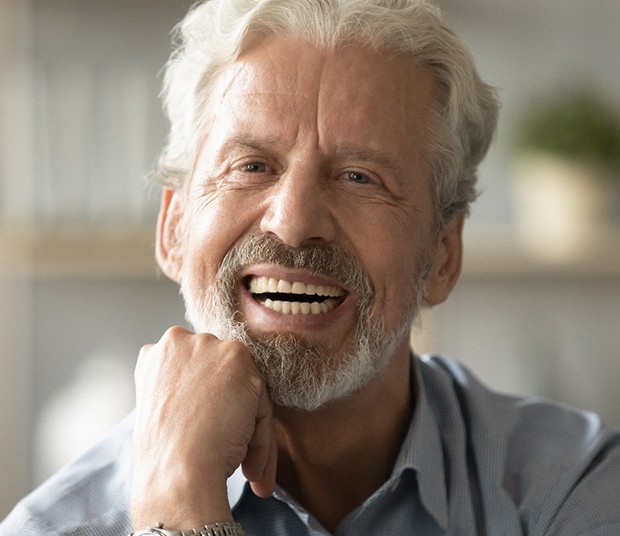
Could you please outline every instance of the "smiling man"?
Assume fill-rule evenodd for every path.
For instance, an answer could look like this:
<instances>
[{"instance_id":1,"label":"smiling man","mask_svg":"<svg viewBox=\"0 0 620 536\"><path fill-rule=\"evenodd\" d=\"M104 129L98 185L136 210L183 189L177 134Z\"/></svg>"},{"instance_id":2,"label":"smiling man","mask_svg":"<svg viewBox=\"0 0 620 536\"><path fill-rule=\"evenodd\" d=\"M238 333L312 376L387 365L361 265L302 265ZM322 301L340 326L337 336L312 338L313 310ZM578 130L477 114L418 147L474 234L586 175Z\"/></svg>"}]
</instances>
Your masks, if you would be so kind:
<instances>
[{"instance_id":1,"label":"smiling man","mask_svg":"<svg viewBox=\"0 0 620 536\"><path fill-rule=\"evenodd\" d=\"M620 535L620 435L605 428L595 416L539 401L513 399L489 392L456 363L443 357L416 357L409 348L410 328L421 308L446 301L460 274L464 218L475 195L476 168L487 150L495 128L497 104L492 90L480 80L467 51L430 5L412 0L214 0L197 5L180 25L180 43L167 68L164 94L172 131L158 170L164 188L157 231L157 259L165 274L180 285L193 331L171 327L158 343L143 347L136 369L137 410L104 441L23 501L2 525L3 534L140 535L367 535Z\"/></svg>"}]
</instances>

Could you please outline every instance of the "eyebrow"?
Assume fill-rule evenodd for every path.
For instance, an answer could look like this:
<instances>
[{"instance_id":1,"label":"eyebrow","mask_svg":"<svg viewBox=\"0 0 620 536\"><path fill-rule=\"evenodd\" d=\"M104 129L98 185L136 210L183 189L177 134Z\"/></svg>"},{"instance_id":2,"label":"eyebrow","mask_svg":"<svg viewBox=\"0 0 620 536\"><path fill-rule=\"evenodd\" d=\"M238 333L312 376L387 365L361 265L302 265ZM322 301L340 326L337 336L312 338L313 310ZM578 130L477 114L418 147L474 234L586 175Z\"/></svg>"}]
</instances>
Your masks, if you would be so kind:
<instances>
[{"instance_id":1,"label":"eyebrow","mask_svg":"<svg viewBox=\"0 0 620 536\"><path fill-rule=\"evenodd\" d=\"M267 138L259 140L258 139L244 136L236 135L231 138L225 143L225 147L228 148L236 147L256 150L259 151L268 149L272 149L277 146L278 142L277 138Z\"/></svg>"},{"instance_id":2,"label":"eyebrow","mask_svg":"<svg viewBox=\"0 0 620 536\"><path fill-rule=\"evenodd\" d=\"M350 159L373 164L396 173L397 172L402 173L403 169L401 165L397 162L397 159L383 152L368 148L349 145L343 145L336 148L335 155L338 158ZM225 144L225 148L229 151L232 147L250 149L258 151L272 150L278 146L280 142L277 138L258 138L241 135L235 135L228 140Z\"/></svg>"},{"instance_id":3,"label":"eyebrow","mask_svg":"<svg viewBox=\"0 0 620 536\"><path fill-rule=\"evenodd\" d=\"M361 148L350 146L342 146L344 147L339 147L336 153L338 157L344 157L375 164L395 172L402 171L402 166L398 164L396 159L385 153L380 151L376 151L370 148Z\"/></svg>"}]
</instances>

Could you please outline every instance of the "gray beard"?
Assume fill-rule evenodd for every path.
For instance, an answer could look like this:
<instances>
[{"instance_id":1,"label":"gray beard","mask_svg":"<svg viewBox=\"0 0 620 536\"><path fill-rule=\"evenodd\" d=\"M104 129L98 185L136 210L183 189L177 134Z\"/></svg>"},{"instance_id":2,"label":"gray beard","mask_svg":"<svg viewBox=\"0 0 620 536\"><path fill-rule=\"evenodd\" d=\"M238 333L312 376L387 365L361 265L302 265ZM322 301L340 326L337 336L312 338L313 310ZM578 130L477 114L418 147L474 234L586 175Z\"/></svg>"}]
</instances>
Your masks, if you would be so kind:
<instances>
[{"instance_id":1,"label":"gray beard","mask_svg":"<svg viewBox=\"0 0 620 536\"><path fill-rule=\"evenodd\" d=\"M235 340L244 343L249 349L264 379L273 405L311 411L350 394L362 387L388 364L397 347L409 333L411 325L421 307L431 258L429 254L424 255L423 264L414 276L415 280L410 307L399 325L391 330L386 329L382 318L372 313L374 294L369 278L361 266L352 256L336 246L313 246L294 248L268 235L254 234L236 243L223 259L215 279L204 292L197 292L194 284L184 271L181 283L181 292L185 302L187 319L197 332L210 333L222 340ZM357 319L355 329L343 348L336 352L311 343L304 338L292 333L280 333L250 334L246 325L238 320L236 297L239 271L247 265L271 262L289 268L304 268L342 282L344 287L353 293L357 303Z\"/></svg>"}]
</instances>

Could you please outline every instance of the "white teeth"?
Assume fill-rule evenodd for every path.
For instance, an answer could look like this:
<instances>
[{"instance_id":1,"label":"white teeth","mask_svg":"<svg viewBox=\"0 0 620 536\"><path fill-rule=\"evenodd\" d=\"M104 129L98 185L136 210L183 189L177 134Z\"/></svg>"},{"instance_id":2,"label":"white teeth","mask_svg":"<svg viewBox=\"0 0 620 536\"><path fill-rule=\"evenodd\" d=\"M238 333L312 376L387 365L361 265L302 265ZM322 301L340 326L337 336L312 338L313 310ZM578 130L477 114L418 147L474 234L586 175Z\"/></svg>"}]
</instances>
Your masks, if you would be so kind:
<instances>
[{"instance_id":1,"label":"white teeth","mask_svg":"<svg viewBox=\"0 0 620 536\"><path fill-rule=\"evenodd\" d=\"M279 313L287 315L295 315L324 314L329 312L337 306L337 300L333 299L328 299L322 302L314 302L310 303L304 302L293 302L277 300L272 300L268 298L263 300L259 298L260 303L267 308Z\"/></svg>"},{"instance_id":2,"label":"white teeth","mask_svg":"<svg viewBox=\"0 0 620 536\"><path fill-rule=\"evenodd\" d=\"M292 293L292 285L290 282L283 280L278 280L277 292L282 293Z\"/></svg>"},{"instance_id":3,"label":"white teeth","mask_svg":"<svg viewBox=\"0 0 620 536\"><path fill-rule=\"evenodd\" d=\"M337 299L345 294L344 289L334 286L307 284L296 281L289 281L261 276L251 278L249 285L249 290L260 303L266 307L281 314L294 315L325 314L334 309L339 304ZM309 302L305 301L275 300L260 295L278 293L321 297L320 301Z\"/></svg>"},{"instance_id":4,"label":"white teeth","mask_svg":"<svg viewBox=\"0 0 620 536\"><path fill-rule=\"evenodd\" d=\"M308 284L295 281L293 282L260 276L262 277L253 277L250 282L249 290L254 294L273 293L280 293L306 295L315 295L323 297L339 297L344 295L344 290L335 286L328 286Z\"/></svg>"},{"instance_id":5,"label":"white teeth","mask_svg":"<svg viewBox=\"0 0 620 536\"><path fill-rule=\"evenodd\" d=\"M296 294L305 294L306 286L305 284L298 282L293 282L291 288L291 293Z\"/></svg>"},{"instance_id":6,"label":"white teeth","mask_svg":"<svg viewBox=\"0 0 620 536\"><path fill-rule=\"evenodd\" d=\"M278 285L278 281L274 278L269 278L266 287L267 285L267 292L269 292L273 293L277 292ZM263 280L262 282L262 286L264 286L264 280L266 278L260 278ZM258 280L254 279L253 278L252 283L253 283Z\"/></svg>"}]
</instances>

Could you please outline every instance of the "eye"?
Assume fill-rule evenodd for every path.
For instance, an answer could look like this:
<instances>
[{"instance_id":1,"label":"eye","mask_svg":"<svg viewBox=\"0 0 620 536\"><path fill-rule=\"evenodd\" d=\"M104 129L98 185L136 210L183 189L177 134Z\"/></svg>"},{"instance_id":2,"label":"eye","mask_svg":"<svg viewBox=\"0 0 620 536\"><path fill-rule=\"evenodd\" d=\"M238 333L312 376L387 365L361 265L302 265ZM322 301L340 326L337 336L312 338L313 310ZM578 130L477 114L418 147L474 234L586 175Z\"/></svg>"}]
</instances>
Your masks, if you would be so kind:
<instances>
[{"instance_id":1,"label":"eye","mask_svg":"<svg viewBox=\"0 0 620 536\"><path fill-rule=\"evenodd\" d=\"M371 180L368 176L362 173L355 171L349 171L345 173L345 178L351 182L362 184L370 184Z\"/></svg>"},{"instance_id":2,"label":"eye","mask_svg":"<svg viewBox=\"0 0 620 536\"><path fill-rule=\"evenodd\" d=\"M266 164L258 162L253 162L245 164L241 167L242 171L250 173L262 173L266 172L267 168Z\"/></svg>"}]
</instances>

